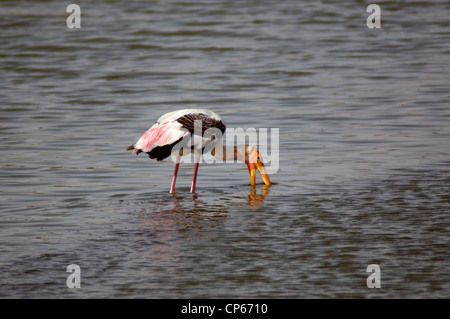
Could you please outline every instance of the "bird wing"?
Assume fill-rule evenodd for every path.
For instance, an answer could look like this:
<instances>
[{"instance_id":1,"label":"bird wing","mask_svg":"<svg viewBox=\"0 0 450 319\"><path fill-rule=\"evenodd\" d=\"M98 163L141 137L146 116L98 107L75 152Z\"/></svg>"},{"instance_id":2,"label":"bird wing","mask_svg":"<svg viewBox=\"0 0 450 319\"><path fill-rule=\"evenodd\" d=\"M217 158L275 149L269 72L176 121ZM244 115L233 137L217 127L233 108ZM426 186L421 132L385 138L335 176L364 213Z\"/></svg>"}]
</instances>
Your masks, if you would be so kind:
<instances>
[{"instance_id":1,"label":"bird wing","mask_svg":"<svg viewBox=\"0 0 450 319\"><path fill-rule=\"evenodd\" d=\"M216 144L225 131L225 124L221 121L220 116L213 112L208 110L198 109L185 109L168 113L160 117L157 121L148 131L144 133L136 143L128 147L127 150L134 150L136 154L143 152L149 153L150 158L156 158L160 160L168 156L175 145L185 137L190 138L183 142L183 147L187 147L191 149L203 149L208 145Z\"/></svg>"},{"instance_id":2,"label":"bird wing","mask_svg":"<svg viewBox=\"0 0 450 319\"><path fill-rule=\"evenodd\" d=\"M158 118L157 123L163 124L164 123L172 121L177 120L182 117L188 115L194 116L199 114L203 114L203 115L219 121L221 120L221 117L216 113L209 110L203 109L181 109L183 110L179 110L167 113L163 115Z\"/></svg>"},{"instance_id":3,"label":"bird wing","mask_svg":"<svg viewBox=\"0 0 450 319\"><path fill-rule=\"evenodd\" d=\"M169 145L174 143L186 136L190 135L189 131L183 128L181 124L175 121L171 121L162 124L156 123L146 132L144 133L134 146L135 150L140 150L144 152L150 152L154 147Z\"/></svg>"}]
</instances>

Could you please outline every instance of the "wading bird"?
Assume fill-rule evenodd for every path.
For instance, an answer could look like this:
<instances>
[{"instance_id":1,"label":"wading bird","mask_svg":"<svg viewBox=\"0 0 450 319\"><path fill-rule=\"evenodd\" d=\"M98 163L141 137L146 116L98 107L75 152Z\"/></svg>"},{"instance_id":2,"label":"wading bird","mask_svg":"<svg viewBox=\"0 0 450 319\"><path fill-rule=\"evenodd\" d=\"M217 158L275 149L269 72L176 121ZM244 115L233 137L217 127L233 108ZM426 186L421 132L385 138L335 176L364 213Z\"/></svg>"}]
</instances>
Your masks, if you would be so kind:
<instances>
[{"instance_id":1,"label":"wading bird","mask_svg":"<svg viewBox=\"0 0 450 319\"><path fill-rule=\"evenodd\" d=\"M136 155L142 152L147 153L150 158L160 161L172 155L176 155L176 162L170 190L170 193L174 193L176 179L181 157L194 152L194 172L191 187L191 193L195 193L196 182L199 163L202 153L210 151L215 158L226 161L230 160L243 162L247 165L250 177L250 182L253 187L256 183L255 171L259 171L266 185L272 185L267 173L260 154L257 149L252 146L246 144L229 147L224 147L222 141L222 136L226 129L225 125L218 114L209 110L201 109L184 109L165 114L158 118L157 122L141 136L137 142L126 149L128 151L133 150Z\"/></svg>"}]
</instances>

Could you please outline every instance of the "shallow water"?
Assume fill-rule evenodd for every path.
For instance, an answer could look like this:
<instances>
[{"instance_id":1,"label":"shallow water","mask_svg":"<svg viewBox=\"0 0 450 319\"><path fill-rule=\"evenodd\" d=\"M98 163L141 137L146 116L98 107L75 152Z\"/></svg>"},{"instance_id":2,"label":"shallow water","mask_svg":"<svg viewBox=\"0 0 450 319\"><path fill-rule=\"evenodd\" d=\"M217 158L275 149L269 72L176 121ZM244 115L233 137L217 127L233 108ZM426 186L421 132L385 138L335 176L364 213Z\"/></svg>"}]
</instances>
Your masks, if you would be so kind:
<instances>
[{"instance_id":1,"label":"shallow water","mask_svg":"<svg viewBox=\"0 0 450 319\"><path fill-rule=\"evenodd\" d=\"M0 296L4 298L233 298L450 298L450 175L449 171L450 131L449 89L450 77L449 4L445 1L381 2L382 28L367 29L366 4L360 1L271 2L171 1L81 1L81 29L66 28L66 5L58 1L1 2L0 67L1 166L0 175ZM189 194L192 164L181 165L175 196L168 193L174 164L169 161L157 163L142 155L135 157L125 151L162 113L183 108L208 108L221 114L229 128L279 128L279 170L270 176L274 185L250 187L245 164L205 164L200 166L196 195ZM67 265L76 263L81 269L81 289L66 287ZM369 264L381 266L381 289L366 287Z\"/></svg>"}]
</instances>

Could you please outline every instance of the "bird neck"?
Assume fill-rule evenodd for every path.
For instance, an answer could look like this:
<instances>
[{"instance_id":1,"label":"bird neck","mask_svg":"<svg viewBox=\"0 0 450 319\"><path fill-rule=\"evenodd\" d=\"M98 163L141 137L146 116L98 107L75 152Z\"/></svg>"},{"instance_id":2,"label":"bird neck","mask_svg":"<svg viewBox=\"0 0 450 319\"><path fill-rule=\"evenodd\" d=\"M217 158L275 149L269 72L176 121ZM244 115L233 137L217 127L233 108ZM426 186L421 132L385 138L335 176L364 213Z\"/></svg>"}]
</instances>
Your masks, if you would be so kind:
<instances>
[{"instance_id":1,"label":"bird neck","mask_svg":"<svg viewBox=\"0 0 450 319\"><path fill-rule=\"evenodd\" d=\"M249 146L247 144L243 144L234 146L223 146L222 140L215 145L215 147L211 150L211 154L216 158L220 160L227 161L240 161L245 163L248 162L248 150Z\"/></svg>"}]
</instances>

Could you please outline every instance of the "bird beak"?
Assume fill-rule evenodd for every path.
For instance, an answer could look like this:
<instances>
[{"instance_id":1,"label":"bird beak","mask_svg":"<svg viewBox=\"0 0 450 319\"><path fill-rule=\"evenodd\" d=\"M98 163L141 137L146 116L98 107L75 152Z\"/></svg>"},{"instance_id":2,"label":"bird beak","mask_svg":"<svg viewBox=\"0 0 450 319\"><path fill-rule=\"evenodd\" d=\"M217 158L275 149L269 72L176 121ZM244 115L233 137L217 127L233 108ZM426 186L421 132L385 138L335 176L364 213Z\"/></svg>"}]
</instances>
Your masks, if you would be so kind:
<instances>
[{"instance_id":1,"label":"bird beak","mask_svg":"<svg viewBox=\"0 0 450 319\"><path fill-rule=\"evenodd\" d=\"M248 163L248 167L250 178L250 182L252 186L255 186L256 182L256 178L255 174L256 170L258 170L262 176L263 180L266 185L270 185L272 184L268 175L265 167L263 163L261 162L257 162L255 163Z\"/></svg>"}]
</instances>

